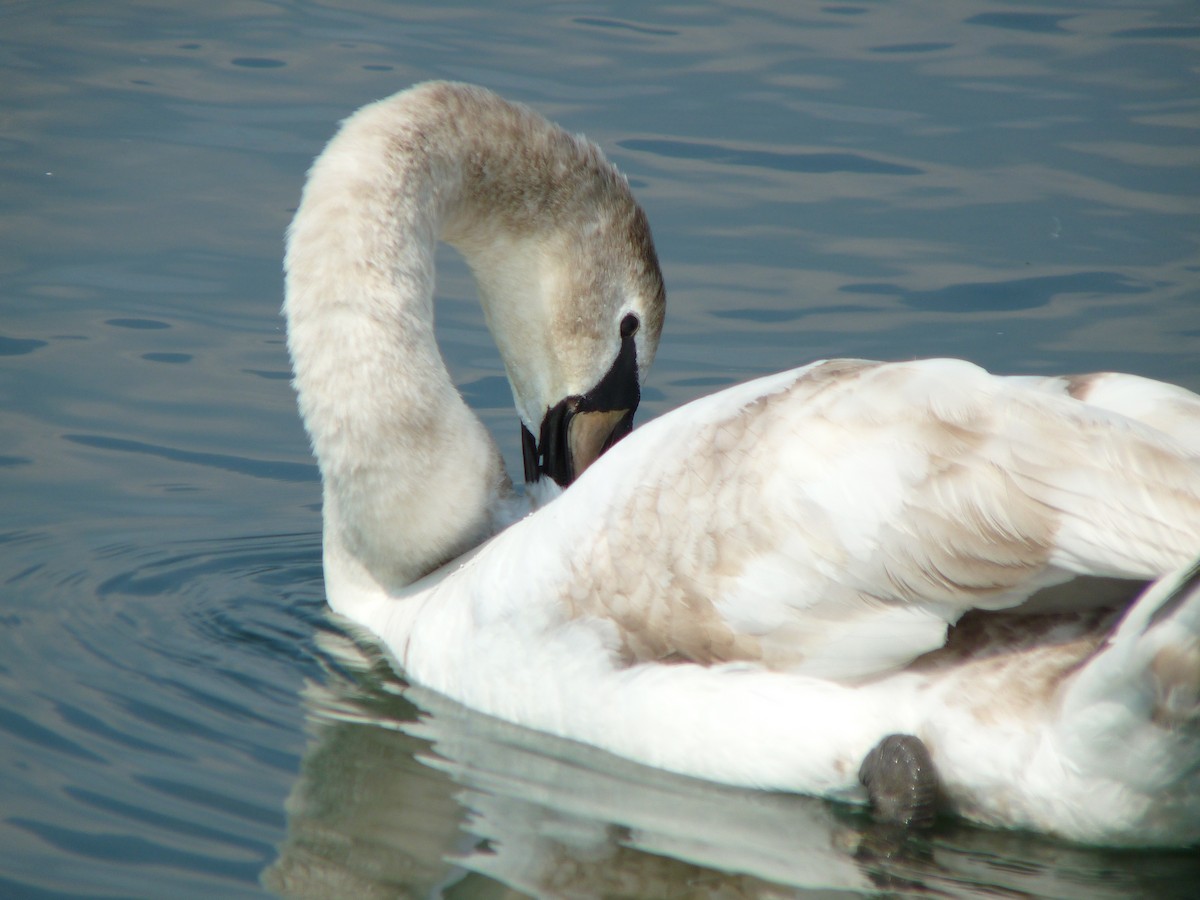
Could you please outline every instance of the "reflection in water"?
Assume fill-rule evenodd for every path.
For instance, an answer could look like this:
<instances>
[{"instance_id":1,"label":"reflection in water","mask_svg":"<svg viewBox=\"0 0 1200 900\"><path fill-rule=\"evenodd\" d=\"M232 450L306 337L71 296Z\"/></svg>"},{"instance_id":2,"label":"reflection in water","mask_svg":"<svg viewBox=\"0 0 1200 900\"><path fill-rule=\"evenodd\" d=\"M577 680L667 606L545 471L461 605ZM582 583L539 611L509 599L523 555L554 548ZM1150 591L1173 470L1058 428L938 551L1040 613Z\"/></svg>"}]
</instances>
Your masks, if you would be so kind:
<instances>
[{"instance_id":1,"label":"reflection in water","mask_svg":"<svg viewBox=\"0 0 1200 900\"><path fill-rule=\"evenodd\" d=\"M288 800L288 835L278 858L263 875L264 884L285 897L501 896L761 898L835 893L942 894L1026 894L1061 897L1165 896L1164 885L1193 883L1200 869L1187 855L1143 854L1137 867L1098 851L944 821L930 835L906 836L873 823L863 811L807 797L733 789L642 767L601 751L496 721L396 678L383 656L326 633L324 649L342 668L305 689L312 736L300 778Z\"/></svg>"},{"instance_id":2,"label":"reflection in water","mask_svg":"<svg viewBox=\"0 0 1200 900\"><path fill-rule=\"evenodd\" d=\"M354 681L332 675L327 685L310 684L305 695L313 718L314 738L305 759L302 778L288 802L289 832L281 856L264 877L267 885L287 896L389 896L389 891L418 896L487 880L533 895L610 896L772 896L779 884L865 889L872 881L852 856L859 833L841 822L830 805L807 798L733 790L640 767L591 748L531 732L472 712L436 694L397 681L381 658L370 667L349 643L340 655L357 670Z\"/></svg>"}]
</instances>

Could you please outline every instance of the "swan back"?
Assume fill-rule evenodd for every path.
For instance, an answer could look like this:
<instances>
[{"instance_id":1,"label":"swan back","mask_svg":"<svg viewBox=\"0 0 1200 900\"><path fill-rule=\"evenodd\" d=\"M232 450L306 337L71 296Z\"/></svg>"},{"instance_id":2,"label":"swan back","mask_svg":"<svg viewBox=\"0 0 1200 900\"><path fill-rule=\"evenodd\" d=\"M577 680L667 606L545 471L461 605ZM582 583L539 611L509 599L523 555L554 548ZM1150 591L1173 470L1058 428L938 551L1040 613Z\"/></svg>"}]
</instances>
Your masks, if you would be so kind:
<instances>
[{"instance_id":1,"label":"swan back","mask_svg":"<svg viewBox=\"0 0 1200 900\"><path fill-rule=\"evenodd\" d=\"M970 608L1008 609L1077 575L1136 580L1151 579L1189 560L1200 543L1200 469L1188 449L1166 435L1108 411L950 359L888 364L838 359L750 382L676 410L640 428L635 439L617 446L531 522L496 559L520 554L519 543L541 550L535 570L554 606L577 618L609 620L616 657L631 663L671 659L714 664L741 662L826 677L857 678L891 670L944 643L947 627Z\"/></svg>"}]
</instances>

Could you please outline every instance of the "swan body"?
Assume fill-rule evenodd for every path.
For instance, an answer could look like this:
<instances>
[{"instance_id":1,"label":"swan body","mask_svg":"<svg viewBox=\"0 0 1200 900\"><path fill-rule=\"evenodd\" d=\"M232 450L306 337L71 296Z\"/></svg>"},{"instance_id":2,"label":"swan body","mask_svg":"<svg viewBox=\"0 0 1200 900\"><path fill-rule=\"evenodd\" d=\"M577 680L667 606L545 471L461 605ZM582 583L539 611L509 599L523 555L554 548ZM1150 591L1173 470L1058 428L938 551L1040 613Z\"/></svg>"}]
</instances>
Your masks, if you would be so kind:
<instances>
[{"instance_id":1,"label":"swan body","mask_svg":"<svg viewBox=\"0 0 1200 900\"><path fill-rule=\"evenodd\" d=\"M1104 844L1200 843L1200 579L1191 563L1200 547L1200 396L1136 376L997 377L959 359L893 363L832 359L728 389L664 415L618 443L661 331L664 292L647 224L625 183L592 145L479 88L431 82L365 108L352 117L314 165L288 238L286 312L299 404L323 474L326 585L331 607L381 638L409 678L485 712L661 767L715 781L862 801L858 764L885 734L917 734L931 750L948 805L975 820ZM440 237L457 245L472 266L524 428L527 474L574 483L531 513L517 503L491 439L454 389L432 338L433 248Z\"/></svg>"}]
</instances>

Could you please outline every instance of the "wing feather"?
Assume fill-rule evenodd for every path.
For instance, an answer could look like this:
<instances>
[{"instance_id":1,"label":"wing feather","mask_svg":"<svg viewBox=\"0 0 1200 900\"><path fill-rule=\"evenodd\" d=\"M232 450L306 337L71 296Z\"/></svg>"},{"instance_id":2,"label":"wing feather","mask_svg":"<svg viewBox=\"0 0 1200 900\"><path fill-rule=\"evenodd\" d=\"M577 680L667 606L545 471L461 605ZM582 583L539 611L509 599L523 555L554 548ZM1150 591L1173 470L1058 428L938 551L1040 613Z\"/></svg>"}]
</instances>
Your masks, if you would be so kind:
<instances>
[{"instance_id":1,"label":"wing feather","mask_svg":"<svg viewBox=\"0 0 1200 900\"><path fill-rule=\"evenodd\" d=\"M590 509L570 570L575 614L615 621L620 651L628 662L671 659L710 663L744 660L779 669L844 678L868 676L899 666L944 643L946 627L972 608L1012 608L1039 591L1081 575L1150 580L1186 562L1200 546L1200 458L1183 442L1113 409L1078 399L1059 383L993 376L968 363L951 359L887 364L838 359L745 385L681 408L649 424L607 454L560 499Z\"/></svg>"}]
</instances>

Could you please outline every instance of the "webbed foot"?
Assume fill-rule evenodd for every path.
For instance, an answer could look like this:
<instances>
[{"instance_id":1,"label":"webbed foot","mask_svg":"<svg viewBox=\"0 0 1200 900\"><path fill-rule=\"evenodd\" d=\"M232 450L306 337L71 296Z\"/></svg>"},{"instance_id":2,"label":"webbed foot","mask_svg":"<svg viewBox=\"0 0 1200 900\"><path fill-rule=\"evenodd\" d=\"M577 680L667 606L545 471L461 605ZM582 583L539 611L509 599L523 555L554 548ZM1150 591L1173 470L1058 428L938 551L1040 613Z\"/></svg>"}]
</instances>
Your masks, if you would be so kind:
<instances>
[{"instance_id":1,"label":"webbed foot","mask_svg":"<svg viewBox=\"0 0 1200 900\"><path fill-rule=\"evenodd\" d=\"M877 820L911 829L923 829L931 827L935 819L937 806L937 776L931 756L923 742L914 735L894 734L885 737L867 754L859 770L859 779L867 790L873 813Z\"/></svg>"}]
</instances>

